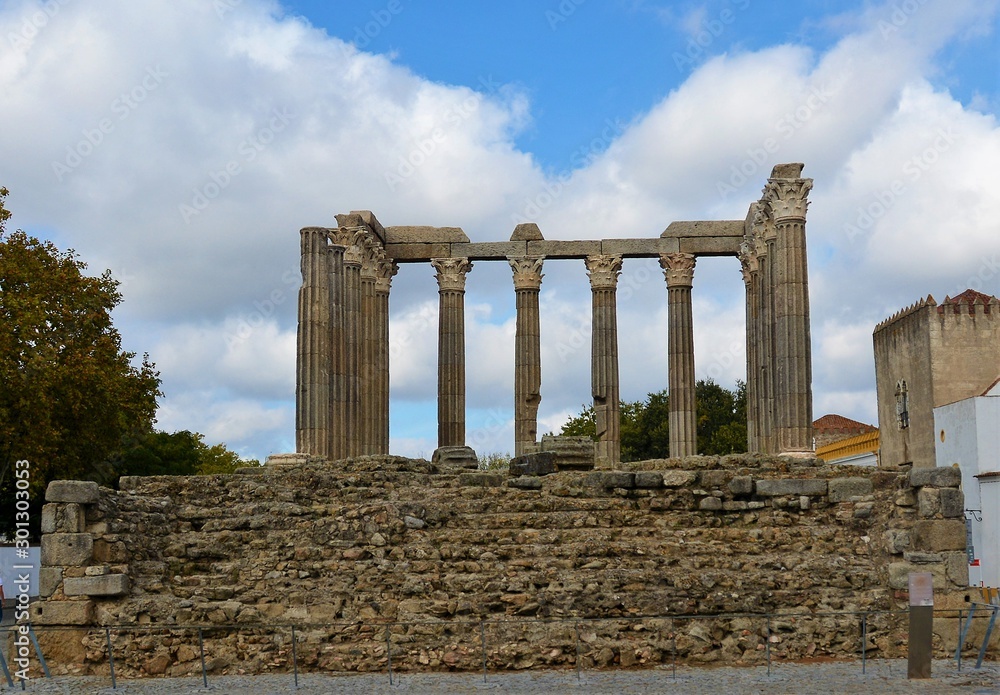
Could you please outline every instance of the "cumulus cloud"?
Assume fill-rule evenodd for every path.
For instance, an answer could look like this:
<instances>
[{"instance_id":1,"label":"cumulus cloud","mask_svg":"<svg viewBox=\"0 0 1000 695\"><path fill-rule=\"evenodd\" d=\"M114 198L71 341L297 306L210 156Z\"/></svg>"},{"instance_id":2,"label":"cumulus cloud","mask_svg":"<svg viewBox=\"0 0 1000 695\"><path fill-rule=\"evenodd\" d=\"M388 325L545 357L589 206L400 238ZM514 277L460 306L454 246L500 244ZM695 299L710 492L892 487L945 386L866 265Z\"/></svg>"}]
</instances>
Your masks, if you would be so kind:
<instances>
[{"instance_id":1,"label":"cumulus cloud","mask_svg":"<svg viewBox=\"0 0 1000 695\"><path fill-rule=\"evenodd\" d=\"M775 162L802 161L816 182L808 222L817 410L873 419L870 332L876 321L925 294L954 294L971 285L996 293L1000 193L991 185L1000 142L995 116L964 106L934 82L936 52L994 16L997 3L951 2L875 5L835 22L850 31L823 53L794 43L718 55L693 69L682 84L644 113L608 122L562 175L547 172L513 141L531 121L531 104L523 92L488 78L473 86L437 85L385 56L366 54L264 0L246 0L220 13L212 3L47 3L25 0L0 7L0 91L0 152L16 225L78 249L96 271L108 267L123 281L125 302L116 315L128 348L149 353L165 377L160 426L193 429L257 456L292 448L295 308L299 227L332 224L334 213L371 208L383 223L462 226L473 240L503 240L518 220L535 219L548 239L656 236L674 219L742 218ZM394 282L391 323L394 450L429 454L434 444L437 289L428 268L405 267ZM470 275L467 301L470 431L481 432L487 449L511 448L513 324L509 269L477 268ZM589 290L582 262L549 262L542 291L543 379L540 430L554 429L589 399ZM655 263L626 262L619 304L623 396L634 400L666 386L666 289ZM743 300L738 265L730 259L702 259L695 275L695 332L698 373L728 385L743 375ZM692 28L705 13L697 8L687 15Z\"/></svg>"}]
</instances>

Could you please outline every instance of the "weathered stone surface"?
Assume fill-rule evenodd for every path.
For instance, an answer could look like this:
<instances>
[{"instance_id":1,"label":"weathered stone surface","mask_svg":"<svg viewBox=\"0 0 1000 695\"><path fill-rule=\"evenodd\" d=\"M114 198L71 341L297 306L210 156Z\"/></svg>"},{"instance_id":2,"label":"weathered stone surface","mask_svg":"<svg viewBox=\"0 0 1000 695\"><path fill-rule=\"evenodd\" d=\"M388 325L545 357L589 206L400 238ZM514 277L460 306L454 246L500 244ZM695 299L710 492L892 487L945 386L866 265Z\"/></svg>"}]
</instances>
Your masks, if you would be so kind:
<instances>
[{"instance_id":1,"label":"weathered stone surface","mask_svg":"<svg viewBox=\"0 0 1000 695\"><path fill-rule=\"evenodd\" d=\"M754 489L753 480L753 476L735 476L729 481L728 486L730 491L733 495L742 496L752 494Z\"/></svg>"},{"instance_id":2,"label":"weathered stone surface","mask_svg":"<svg viewBox=\"0 0 1000 695\"><path fill-rule=\"evenodd\" d=\"M815 495L825 495L827 491L827 481L816 479L782 479L778 480L756 480L756 494L760 496Z\"/></svg>"},{"instance_id":3,"label":"weathered stone surface","mask_svg":"<svg viewBox=\"0 0 1000 695\"><path fill-rule=\"evenodd\" d=\"M891 588L899 590L908 590L908 574L916 572L928 572L932 573L933 589L942 590L950 587L950 583L945 566L941 564L917 564L905 562L894 562L889 564L889 584Z\"/></svg>"},{"instance_id":4,"label":"weathered stone surface","mask_svg":"<svg viewBox=\"0 0 1000 695\"><path fill-rule=\"evenodd\" d=\"M540 490L543 485L543 481L539 478L535 476L523 476L509 480L508 485L519 489L530 490Z\"/></svg>"},{"instance_id":5,"label":"weathered stone surface","mask_svg":"<svg viewBox=\"0 0 1000 695\"><path fill-rule=\"evenodd\" d=\"M718 488L725 485L729 476L728 472L719 470L704 470L699 475L699 483L702 487L709 488Z\"/></svg>"},{"instance_id":6,"label":"weathered stone surface","mask_svg":"<svg viewBox=\"0 0 1000 695\"><path fill-rule=\"evenodd\" d=\"M952 550L964 550L966 546L966 529L964 521L952 520L922 520L915 523L912 530L912 544L914 549L933 552Z\"/></svg>"},{"instance_id":7,"label":"weathered stone surface","mask_svg":"<svg viewBox=\"0 0 1000 695\"><path fill-rule=\"evenodd\" d=\"M460 227L405 226L390 226L385 229L387 244L413 243L458 243L469 242L469 238Z\"/></svg>"},{"instance_id":8,"label":"weathered stone surface","mask_svg":"<svg viewBox=\"0 0 1000 695\"><path fill-rule=\"evenodd\" d=\"M539 452L551 452L555 454L557 467L561 470L590 470L594 468L596 452L595 443L590 437L557 436L553 435L543 435L539 447Z\"/></svg>"},{"instance_id":9,"label":"weathered stone surface","mask_svg":"<svg viewBox=\"0 0 1000 695\"><path fill-rule=\"evenodd\" d=\"M586 484L595 487L607 489L619 488L624 489L630 489L635 487L635 473L616 471L596 471L586 475Z\"/></svg>"},{"instance_id":10,"label":"weathered stone surface","mask_svg":"<svg viewBox=\"0 0 1000 695\"><path fill-rule=\"evenodd\" d=\"M43 566L61 566L68 567L85 565L91 561L93 550L93 537L86 533L50 533L42 536L41 545L41 561Z\"/></svg>"},{"instance_id":11,"label":"weathered stone surface","mask_svg":"<svg viewBox=\"0 0 1000 695\"><path fill-rule=\"evenodd\" d=\"M555 452L549 451L544 451L526 454L511 459L509 470L511 476L541 476L556 472L557 468L556 463L556 456Z\"/></svg>"},{"instance_id":12,"label":"weathered stone surface","mask_svg":"<svg viewBox=\"0 0 1000 695\"><path fill-rule=\"evenodd\" d=\"M46 502L54 502L85 504L94 504L99 498L99 487L97 482L69 480L55 480L50 482L46 490Z\"/></svg>"},{"instance_id":13,"label":"weathered stone surface","mask_svg":"<svg viewBox=\"0 0 1000 695\"><path fill-rule=\"evenodd\" d=\"M945 565L948 578L957 586L964 587L969 585L969 568L967 555L963 552L950 552L945 554Z\"/></svg>"},{"instance_id":14,"label":"weathered stone surface","mask_svg":"<svg viewBox=\"0 0 1000 695\"><path fill-rule=\"evenodd\" d=\"M40 598L47 598L55 592L62 580L63 570L61 567L43 567L39 569L39 578L38 582L39 594Z\"/></svg>"},{"instance_id":15,"label":"weathered stone surface","mask_svg":"<svg viewBox=\"0 0 1000 695\"><path fill-rule=\"evenodd\" d=\"M919 490L917 494L918 506L918 516L925 518L932 518L940 512L941 504L940 489L931 487L924 487Z\"/></svg>"},{"instance_id":16,"label":"weathered stone surface","mask_svg":"<svg viewBox=\"0 0 1000 695\"><path fill-rule=\"evenodd\" d=\"M265 466L273 467L278 466L292 466L305 464L311 461L314 457L309 454L303 453L283 453L279 454L273 454L266 457Z\"/></svg>"},{"instance_id":17,"label":"weathered stone surface","mask_svg":"<svg viewBox=\"0 0 1000 695\"><path fill-rule=\"evenodd\" d=\"M432 463L438 464L448 467L469 468L473 469L478 468L478 458L475 451L471 447L465 446L443 446L436 449L432 455Z\"/></svg>"},{"instance_id":18,"label":"weathered stone surface","mask_svg":"<svg viewBox=\"0 0 1000 695\"><path fill-rule=\"evenodd\" d=\"M745 220L726 220L724 221L677 221L671 222L661 235L662 238L672 237L676 238L683 237L713 237L717 236L742 238L745 230Z\"/></svg>"},{"instance_id":19,"label":"weathered stone surface","mask_svg":"<svg viewBox=\"0 0 1000 695\"><path fill-rule=\"evenodd\" d=\"M641 471L635 473L634 483L636 488L659 488L663 486L663 474L653 471Z\"/></svg>"},{"instance_id":20,"label":"weathered stone surface","mask_svg":"<svg viewBox=\"0 0 1000 695\"><path fill-rule=\"evenodd\" d=\"M123 574L108 574L100 576L68 577L63 580L63 591L68 596L94 596L109 597L126 595L129 590L129 584L128 577Z\"/></svg>"},{"instance_id":21,"label":"weathered stone surface","mask_svg":"<svg viewBox=\"0 0 1000 695\"><path fill-rule=\"evenodd\" d=\"M937 468L915 468L910 473L910 485L914 487L920 487L930 485L937 487L959 487L961 480L961 473L959 469L954 467L939 467Z\"/></svg>"},{"instance_id":22,"label":"weathered stone surface","mask_svg":"<svg viewBox=\"0 0 1000 695\"><path fill-rule=\"evenodd\" d=\"M697 480L698 472L683 470L667 470L662 473L663 482L663 486L668 488L683 487L692 484Z\"/></svg>"},{"instance_id":23,"label":"weathered stone surface","mask_svg":"<svg viewBox=\"0 0 1000 695\"><path fill-rule=\"evenodd\" d=\"M521 223L516 226L510 238L511 241L539 241L543 240L543 236L537 224L533 223Z\"/></svg>"},{"instance_id":24,"label":"weathered stone surface","mask_svg":"<svg viewBox=\"0 0 1000 695\"><path fill-rule=\"evenodd\" d=\"M476 242L452 244L451 253L453 257L465 257L471 260L504 259L510 256L523 256L527 254L527 243L522 241L510 241L508 242Z\"/></svg>"},{"instance_id":25,"label":"weathered stone surface","mask_svg":"<svg viewBox=\"0 0 1000 695\"><path fill-rule=\"evenodd\" d=\"M405 515L404 518L404 523L407 528L416 530L424 528L426 524L423 520L409 515Z\"/></svg>"},{"instance_id":26,"label":"weathered stone surface","mask_svg":"<svg viewBox=\"0 0 1000 695\"><path fill-rule=\"evenodd\" d=\"M93 622L94 605L93 601L39 601L31 605L30 611L32 624L40 625L89 625Z\"/></svg>"},{"instance_id":27,"label":"weathered stone surface","mask_svg":"<svg viewBox=\"0 0 1000 695\"><path fill-rule=\"evenodd\" d=\"M964 517L964 494L961 490L953 488L942 488L939 490L940 500L940 513L946 518L951 518Z\"/></svg>"},{"instance_id":28,"label":"weathered stone surface","mask_svg":"<svg viewBox=\"0 0 1000 695\"><path fill-rule=\"evenodd\" d=\"M59 532L68 533L82 533L85 529L85 517L83 509L80 505L73 503L66 504L52 503L43 504L41 524L41 530L42 534Z\"/></svg>"},{"instance_id":29,"label":"weathered stone surface","mask_svg":"<svg viewBox=\"0 0 1000 695\"><path fill-rule=\"evenodd\" d=\"M486 487L502 487L505 481L504 474L483 472L468 472L459 475L459 485L463 486Z\"/></svg>"},{"instance_id":30,"label":"weathered stone surface","mask_svg":"<svg viewBox=\"0 0 1000 695\"><path fill-rule=\"evenodd\" d=\"M700 510L709 511L714 511L721 510L723 507L722 501L718 498L713 496L709 496L700 500L698 506Z\"/></svg>"},{"instance_id":31,"label":"weathered stone surface","mask_svg":"<svg viewBox=\"0 0 1000 695\"><path fill-rule=\"evenodd\" d=\"M850 498L873 494L873 485L871 479L867 478L835 478L828 481L828 490L829 500L832 504L850 500Z\"/></svg>"}]
</instances>

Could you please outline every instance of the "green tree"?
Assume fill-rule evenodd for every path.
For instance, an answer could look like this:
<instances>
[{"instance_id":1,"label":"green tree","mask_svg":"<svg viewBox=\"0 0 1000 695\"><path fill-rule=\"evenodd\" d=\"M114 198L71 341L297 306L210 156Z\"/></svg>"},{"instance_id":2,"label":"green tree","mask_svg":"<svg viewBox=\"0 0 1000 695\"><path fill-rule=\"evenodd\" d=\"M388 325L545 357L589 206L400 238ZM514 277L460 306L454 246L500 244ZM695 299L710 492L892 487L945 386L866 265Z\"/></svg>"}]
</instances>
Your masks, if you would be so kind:
<instances>
[{"instance_id":1,"label":"green tree","mask_svg":"<svg viewBox=\"0 0 1000 695\"><path fill-rule=\"evenodd\" d=\"M735 391L730 391L709 379L696 382L698 449L700 453L713 455L746 452L746 390L743 381L737 382ZM645 401L621 402L621 454L623 462L669 457L669 399L667 390L648 394ZM596 439L596 430L593 406L587 406L563 426L561 434L571 436L587 436Z\"/></svg>"},{"instance_id":2,"label":"green tree","mask_svg":"<svg viewBox=\"0 0 1000 695\"><path fill-rule=\"evenodd\" d=\"M227 449L224 444L208 445L204 443L202 434L185 430L172 433L159 431L149 432L135 439L119 453L110 458L98 481L104 484L116 486L119 476L188 475L201 475L221 473L233 473L237 468L260 464L256 460L242 460L237 453Z\"/></svg>"},{"instance_id":3,"label":"green tree","mask_svg":"<svg viewBox=\"0 0 1000 695\"><path fill-rule=\"evenodd\" d=\"M21 231L8 233L4 227L10 215L3 204L8 191L0 188L0 504L13 509L13 471L16 460L30 461L30 493L37 509L47 482L55 478L87 478L95 463L106 459L121 446L124 439L150 431L160 390L159 376L146 355L136 364L136 354L122 350L120 335L112 324L111 312L122 300L117 284L108 271L97 277L84 275L86 267L72 250L64 252ZM9 513L0 516L5 531L12 527Z\"/></svg>"}]
</instances>

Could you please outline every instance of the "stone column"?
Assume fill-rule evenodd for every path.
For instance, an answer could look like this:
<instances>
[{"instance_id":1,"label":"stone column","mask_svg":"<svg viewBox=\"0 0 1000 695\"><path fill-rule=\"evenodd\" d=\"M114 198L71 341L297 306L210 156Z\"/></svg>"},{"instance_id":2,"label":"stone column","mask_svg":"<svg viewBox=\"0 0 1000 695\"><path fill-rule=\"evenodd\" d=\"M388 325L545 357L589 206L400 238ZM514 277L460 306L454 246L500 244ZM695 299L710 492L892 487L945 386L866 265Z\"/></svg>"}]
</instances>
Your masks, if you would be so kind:
<instances>
[{"instance_id":1,"label":"stone column","mask_svg":"<svg viewBox=\"0 0 1000 695\"><path fill-rule=\"evenodd\" d=\"M516 299L516 317L514 395L515 427L515 456L520 456L533 450L537 440L537 413L541 398L540 394L541 374L539 305L539 293L542 276L543 257L507 257L512 268Z\"/></svg>"},{"instance_id":2,"label":"stone column","mask_svg":"<svg viewBox=\"0 0 1000 695\"><path fill-rule=\"evenodd\" d=\"M597 435L599 439L597 444L596 459L598 466L614 468L620 461L620 409L616 298L616 288L622 265L622 257L618 255L591 255L585 261L592 290L592 388Z\"/></svg>"},{"instance_id":3,"label":"stone column","mask_svg":"<svg viewBox=\"0 0 1000 695\"><path fill-rule=\"evenodd\" d=\"M741 271L745 285L746 297L745 305L746 339L745 343L746 357L747 449L749 453L759 453L758 430L759 424L758 401L758 388L757 341L758 343L757 286L758 260L752 250L752 243L743 242L740 255Z\"/></svg>"},{"instance_id":4,"label":"stone column","mask_svg":"<svg viewBox=\"0 0 1000 695\"><path fill-rule=\"evenodd\" d=\"M344 252L343 266L344 270L343 335L344 357L344 393L346 457L355 457L362 453L361 414L361 358L362 340L361 271L363 259L363 239L364 231L353 230L350 234L350 244Z\"/></svg>"},{"instance_id":5,"label":"stone column","mask_svg":"<svg viewBox=\"0 0 1000 695\"><path fill-rule=\"evenodd\" d=\"M668 288L668 373L669 399L668 403L669 447L671 458L697 455L697 417L695 395L694 347L691 296L696 259L694 255L685 253L660 254L660 264L663 269Z\"/></svg>"},{"instance_id":6,"label":"stone column","mask_svg":"<svg viewBox=\"0 0 1000 695\"><path fill-rule=\"evenodd\" d=\"M465 359L464 296L466 277L473 264L466 258L439 258L431 260L432 266L438 271L436 276L439 288L438 398L438 447L461 447L465 445Z\"/></svg>"},{"instance_id":7,"label":"stone column","mask_svg":"<svg viewBox=\"0 0 1000 695\"><path fill-rule=\"evenodd\" d=\"M330 348L329 334L330 302L329 276L327 270L327 229L311 227L300 230L302 284L298 294L298 317L296 363L296 452L327 457L330 426L330 391L329 370Z\"/></svg>"},{"instance_id":8,"label":"stone column","mask_svg":"<svg viewBox=\"0 0 1000 695\"><path fill-rule=\"evenodd\" d=\"M390 358L389 337L389 296L392 277L398 272L398 266L393 260L383 259L378 263L375 287L375 346L374 371L376 378L374 415L375 419L375 454L389 454L389 362Z\"/></svg>"},{"instance_id":9,"label":"stone column","mask_svg":"<svg viewBox=\"0 0 1000 695\"><path fill-rule=\"evenodd\" d=\"M376 454L376 432L377 384L375 372L376 293L377 265L380 259L380 249L374 246L368 237L362 256L362 263L360 273L360 297L361 305L360 320L361 334L359 344L359 406L360 410L359 441L359 453L363 455Z\"/></svg>"},{"instance_id":10,"label":"stone column","mask_svg":"<svg viewBox=\"0 0 1000 695\"><path fill-rule=\"evenodd\" d=\"M332 243L328 245L328 268L330 291L329 337L330 343L329 369L330 375L330 414L329 459L340 460L347 457L347 427L344 338L344 254L346 247L340 242L344 240L339 233L335 232L330 235Z\"/></svg>"},{"instance_id":11,"label":"stone column","mask_svg":"<svg viewBox=\"0 0 1000 695\"><path fill-rule=\"evenodd\" d=\"M798 178L802 168L801 164L777 166L764 191L774 219L775 236L773 285L774 293L775 359L778 369L775 385L775 401L777 408L776 442L779 453L803 453L813 451L812 430L811 345L805 227L807 196L813 180Z\"/></svg>"}]
</instances>

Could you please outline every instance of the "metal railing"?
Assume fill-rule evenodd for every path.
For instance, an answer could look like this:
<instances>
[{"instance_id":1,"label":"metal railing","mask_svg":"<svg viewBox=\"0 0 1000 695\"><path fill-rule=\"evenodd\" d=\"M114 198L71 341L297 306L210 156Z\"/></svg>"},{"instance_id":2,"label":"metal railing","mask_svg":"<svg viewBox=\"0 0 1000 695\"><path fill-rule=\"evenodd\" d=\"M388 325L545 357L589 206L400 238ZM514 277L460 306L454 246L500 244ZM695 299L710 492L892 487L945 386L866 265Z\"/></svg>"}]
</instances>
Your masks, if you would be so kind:
<instances>
[{"instance_id":1,"label":"metal railing","mask_svg":"<svg viewBox=\"0 0 1000 695\"><path fill-rule=\"evenodd\" d=\"M301 672L385 671L391 685L398 673L482 669L484 682L491 673L526 666L516 662L526 642L538 654L551 649L551 658L532 663L529 668L575 669L578 679L584 669L669 667L671 677L676 678L678 664L697 665L703 660L717 662L709 653L726 650L726 641L743 639L747 647L733 665L765 666L769 677L773 665L820 657L841 660L860 660L861 673L866 675L873 649L881 654L886 649L870 644L874 633L897 652L887 658L906 656L908 610L880 611L840 611L627 616L608 618L455 619L383 622L341 621L320 623L176 625L155 624L90 627L34 627L43 640L37 656L45 649L45 636L68 632L82 633L80 640L86 655L86 670L110 677L112 690L118 688L118 671L122 663L138 674L142 670L134 664L143 652L136 640L159 633L174 648L196 644L199 669L186 668L186 677L200 673L203 688L209 687L209 673L219 668L205 659L228 645L212 643L232 637L269 636L274 650L247 648L246 657L270 656L272 662L259 673L284 673L290 668L290 680L297 689ZM338 644L355 653L355 662L335 667L335 658L321 665L316 657L304 664L298 647L308 643L317 654L323 645ZM974 618L984 624L990 616L951 609L934 611L935 618L956 619L956 643L961 645ZM425 658L426 654L461 644L462 654L451 661ZM830 621L826 628L833 631L820 635L810 621ZM952 653L958 670L962 669L962 648ZM13 635L0 633L0 644L6 648ZM68 664L55 662L52 670L65 670ZM6 671L7 685L13 687L16 680ZM633 658L642 651L649 658ZM737 653L730 647L728 659ZM604 650L602 659L594 650Z\"/></svg>"}]
</instances>

